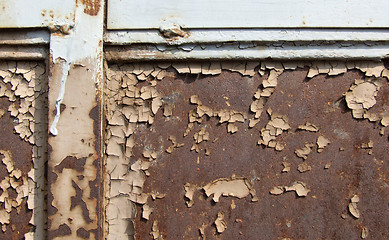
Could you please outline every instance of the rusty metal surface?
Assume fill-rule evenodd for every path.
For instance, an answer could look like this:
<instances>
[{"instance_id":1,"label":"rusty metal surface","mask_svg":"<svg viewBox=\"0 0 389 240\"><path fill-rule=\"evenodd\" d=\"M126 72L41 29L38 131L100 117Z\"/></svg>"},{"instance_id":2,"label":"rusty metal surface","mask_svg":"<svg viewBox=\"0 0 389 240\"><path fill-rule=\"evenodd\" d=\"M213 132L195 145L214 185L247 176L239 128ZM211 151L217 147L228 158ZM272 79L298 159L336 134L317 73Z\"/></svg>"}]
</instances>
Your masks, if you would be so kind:
<instances>
[{"instance_id":1,"label":"rusty metal surface","mask_svg":"<svg viewBox=\"0 0 389 240\"><path fill-rule=\"evenodd\" d=\"M14 124L11 116L6 113L0 119L0 140L0 149L10 151L16 168L20 169L25 176L31 170L32 164L32 146L28 142L24 141L16 134L14 134ZM0 239L23 239L25 233L29 232L32 226L28 225L32 215L32 210L27 209L27 202L23 200L22 206L18 215L15 210L11 212L10 224L7 226L5 231L0 231ZM2 181L9 176L5 165L1 163L0 172L0 181ZM10 102L4 98L0 98L0 109L8 109ZM13 194L12 198L15 198L17 194L13 189ZM0 157L3 159L4 155Z\"/></svg>"},{"instance_id":2,"label":"rusty metal surface","mask_svg":"<svg viewBox=\"0 0 389 240\"><path fill-rule=\"evenodd\" d=\"M0 239L26 239L45 238L44 230L46 222L45 215L45 175L46 151L47 115L44 107L47 102L47 86L44 62L5 61L0 61L0 83L1 87L0 108L0 173L1 201L0 209L1 213L1 224Z\"/></svg>"},{"instance_id":3,"label":"rusty metal surface","mask_svg":"<svg viewBox=\"0 0 389 240\"><path fill-rule=\"evenodd\" d=\"M264 111L259 122L253 129L248 129L248 122L237 123L238 131L233 134L227 133L226 124L219 124L216 119L204 116L201 124L196 124L188 136L182 137L188 122L188 112L196 107L188 102L192 95L198 95L202 103L214 109L234 109L252 115L249 110L255 91L266 76L243 77L239 74L224 71L218 76L209 76L171 73L155 86L162 95L163 99L174 106L172 116L166 117L159 111L152 126L141 125L135 134L135 145L131 163L142 156L144 149L153 146L158 152L158 157L149 169L150 175L145 181L144 193L155 191L166 194L164 198L149 202L150 206L154 208L149 221L141 219L142 207L138 204L135 225L137 239L152 239L150 233L154 220L158 221L159 229L165 239L199 239L199 227L206 223L205 234L206 239L360 239L362 229L368 229L368 239L388 239L389 193L387 174L389 166L387 157L389 146L387 131L382 137L379 126L366 120L354 120L345 103L343 96L355 79L364 79L359 71L350 71L341 76L331 77L320 75L310 80L306 78L307 68L284 72L279 78L277 88L265 106L280 114L287 116L291 129L278 138L286 147L280 152L256 144L261 135L259 130L267 124L269 117ZM233 174L253 181L259 202L251 202L249 197L239 199L232 197L221 197L219 202L215 203L201 190L195 191L193 207L189 208L185 205L184 186L186 182L201 187L218 178L230 178ZM304 161L293 152L308 142L315 142L321 134L332 142L319 154L316 145L305 162L311 166L312 170L302 173L297 170L297 166ZM295 181L303 181L311 191L306 197L299 197L293 192L287 192L277 196L269 194L269 190L278 185L289 185ZM382 112L388 105L389 87L386 80L377 97L377 103L373 108L373 112ZM201 152L189 151L194 141L192 136L203 127L210 133L210 140L200 144ZM354 218L347 209L351 197L356 194L361 198L358 206L362 216L358 219ZM214 222L219 211L224 212L227 229L221 234L216 232ZM319 132L299 131L297 126L311 121L321 127ZM185 143L183 147L177 148L169 155L165 150L171 145L168 136L175 136L178 143ZM360 147L371 140L375 143L371 152ZM291 170L286 173L281 173L285 161L291 164ZM205 148L211 151L208 157L205 153ZM330 162L330 168L324 168Z\"/></svg>"}]
</instances>

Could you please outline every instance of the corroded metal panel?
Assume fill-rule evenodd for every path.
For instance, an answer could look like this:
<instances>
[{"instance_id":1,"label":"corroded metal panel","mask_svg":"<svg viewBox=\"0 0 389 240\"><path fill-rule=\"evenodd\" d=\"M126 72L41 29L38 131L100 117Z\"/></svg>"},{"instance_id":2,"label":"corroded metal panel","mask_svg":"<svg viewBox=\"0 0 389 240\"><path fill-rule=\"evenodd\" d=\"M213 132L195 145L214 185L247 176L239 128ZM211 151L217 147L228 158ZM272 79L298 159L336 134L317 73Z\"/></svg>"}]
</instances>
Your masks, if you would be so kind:
<instances>
[{"instance_id":1,"label":"corroded metal panel","mask_svg":"<svg viewBox=\"0 0 389 240\"><path fill-rule=\"evenodd\" d=\"M112 64L106 69L107 79L105 91L105 100L107 124L106 129L106 195L105 215L107 239L246 239L356 239L360 238L383 239L388 237L387 200L389 196L387 155L389 147L388 137L389 97L388 71L381 62L223 62L181 63Z\"/></svg>"},{"instance_id":2,"label":"corroded metal panel","mask_svg":"<svg viewBox=\"0 0 389 240\"><path fill-rule=\"evenodd\" d=\"M1 193L0 200L1 224L0 239L41 239L45 238L44 230L46 221L45 210L45 168L47 145L47 76L45 66L42 62L0 61L0 157L1 161L0 172L0 183Z\"/></svg>"}]
</instances>

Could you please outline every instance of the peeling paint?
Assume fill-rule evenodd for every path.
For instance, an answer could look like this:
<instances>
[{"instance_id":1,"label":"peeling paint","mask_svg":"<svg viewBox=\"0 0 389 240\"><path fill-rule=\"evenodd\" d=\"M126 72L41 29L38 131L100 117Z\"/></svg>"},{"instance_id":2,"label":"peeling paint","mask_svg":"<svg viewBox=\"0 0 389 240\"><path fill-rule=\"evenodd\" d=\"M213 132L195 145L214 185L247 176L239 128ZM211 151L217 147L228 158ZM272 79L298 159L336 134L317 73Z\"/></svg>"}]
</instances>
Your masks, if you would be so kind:
<instances>
[{"instance_id":1,"label":"peeling paint","mask_svg":"<svg viewBox=\"0 0 389 240\"><path fill-rule=\"evenodd\" d=\"M276 140L277 136L281 135L283 131L286 131L291 128L288 123L288 120L286 116L284 116L274 113L273 115L272 109L269 108L267 111L271 119L267 124L266 127L261 129L261 138L258 142L258 144L260 144L273 148L278 151L282 151L285 147L281 143Z\"/></svg>"},{"instance_id":2,"label":"peeling paint","mask_svg":"<svg viewBox=\"0 0 389 240\"><path fill-rule=\"evenodd\" d=\"M305 197L310 191L310 189L308 189L305 183L298 181L296 182L295 182L290 186L285 186L285 191L295 191L297 195L297 196L301 197Z\"/></svg>"},{"instance_id":3,"label":"peeling paint","mask_svg":"<svg viewBox=\"0 0 389 240\"><path fill-rule=\"evenodd\" d=\"M227 228L227 224L224 220L224 214L223 212L219 212L215 221L215 225L218 233L220 233L224 232Z\"/></svg>"},{"instance_id":4,"label":"peeling paint","mask_svg":"<svg viewBox=\"0 0 389 240\"><path fill-rule=\"evenodd\" d=\"M4 61L0 63L0 97L7 98L9 102L8 113L4 109L1 115L8 114L14 119L14 133L19 135L20 139L28 142L32 150L30 157L23 159L25 166L29 166L32 161L32 168L27 170L23 167L17 167L19 163L22 159L15 159L10 150L0 150L0 155L2 155L2 162L6 167L8 174L1 182L2 193L1 197L5 209L2 209L2 229L5 234L16 234L18 236L24 234L25 239L40 238L44 238L45 218L44 210L45 206L44 197L45 186L44 171L45 173L44 163L46 160L46 143L44 135L46 132L46 120L47 114L44 108L46 101L47 91L45 67L41 63L17 61L18 62ZM13 223L11 217L14 208L15 209L35 228L29 228L27 225L20 228L18 234L9 232L12 230L6 227ZM9 143L20 145L8 135ZM20 151L25 151L24 147L20 146ZM26 213L20 213L23 208ZM17 153L15 157L21 157ZM32 211L32 215L29 215L29 211ZM28 153L22 153L28 156ZM11 192L15 191L16 195Z\"/></svg>"},{"instance_id":5,"label":"peeling paint","mask_svg":"<svg viewBox=\"0 0 389 240\"><path fill-rule=\"evenodd\" d=\"M191 183L186 183L184 187L185 191L186 191L185 195L186 201L186 203L189 208L193 206L194 202L193 198L194 194L194 193L196 190L197 189L196 186L189 184Z\"/></svg>"},{"instance_id":6,"label":"peeling paint","mask_svg":"<svg viewBox=\"0 0 389 240\"><path fill-rule=\"evenodd\" d=\"M314 143L307 143L303 146L305 147L300 148L295 150L295 154L299 157L303 158L305 161L310 153L311 153L312 149L315 145Z\"/></svg>"},{"instance_id":7,"label":"peeling paint","mask_svg":"<svg viewBox=\"0 0 389 240\"><path fill-rule=\"evenodd\" d=\"M146 86L138 87L137 84L143 82L155 71L152 66L151 71L145 72L143 66L135 65L128 68L120 69L107 69L107 79L106 100L108 125L107 146L107 171L110 181L110 189L107 196L108 205L106 211L106 218L108 222L108 232L107 239L126 238L133 236L134 232L129 232L120 227L124 225L134 227L132 222L135 216L135 203L143 205L142 217L148 220L153 207L147 204L148 194L143 193L143 187L149 166L157 157L157 153L151 148L144 149L143 157L148 160L138 159L135 163L130 164L129 159L133 155L132 150L134 144L134 140L132 136L139 124L145 123L152 124L154 117L163 104L160 95L153 86ZM129 211L116 217L113 210L118 204L122 206L130 204ZM173 135L169 137L172 144L166 151L170 154L176 147L182 147ZM160 239L158 227L154 221L152 236L156 239ZM158 195L150 193L154 200L163 197L163 195ZM119 166L130 166L130 172ZM158 76L160 69L158 71L154 76Z\"/></svg>"},{"instance_id":8,"label":"peeling paint","mask_svg":"<svg viewBox=\"0 0 389 240\"><path fill-rule=\"evenodd\" d=\"M354 195L350 200L350 202L348 206L348 209L350 213L354 218L358 219L360 216L360 212L357 207L357 203L361 200L359 200L359 196L358 195Z\"/></svg>"},{"instance_id":9,"label":"peeling paint","mask_svg":"<svg viewBox=\"0 0 389 240\"><path fill-rule=\"evenodd\" d=\"M220 202L219 201L220 196L230 196L239 198L243 198L251 194L253 202L258 201L255 190L252 185L247 179L243 178L235 177L230 178L232 179L218 179L210 183L203 187L205 192L208 197L213 195L212 201L216 202Z\"/></svg>"}]
</instances>

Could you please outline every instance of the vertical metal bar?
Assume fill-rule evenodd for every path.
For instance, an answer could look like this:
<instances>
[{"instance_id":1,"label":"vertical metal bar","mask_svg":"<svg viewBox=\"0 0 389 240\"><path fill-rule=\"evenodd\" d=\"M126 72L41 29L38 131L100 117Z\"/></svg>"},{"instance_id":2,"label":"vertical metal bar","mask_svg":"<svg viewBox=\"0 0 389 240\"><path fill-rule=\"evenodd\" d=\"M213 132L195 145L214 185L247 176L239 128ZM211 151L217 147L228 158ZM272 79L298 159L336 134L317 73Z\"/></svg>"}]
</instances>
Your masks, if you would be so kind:
<instances>
[{"instance_id":1,"label":"vertical metal bar","mask_svg":"<svg viewBox=\"0 0 389 240\"><path fill-rule=\"evenodd\" d=\"M92 1L86 0L80 2L76 9L75 16L75 27L70 30L68 35L54 33L51 35L50 48L49 106L49 125L57 130L56 135L49 136L48 184L48 239L99 239L99 206L101 139L100 135L101 129L101 99L100 88L102 80L102 43L104 19L104 0ZM51 125L56 115L58 120L55 126ZM61 97L62 101L56 101Z\"/></svg>"}]
</instances>

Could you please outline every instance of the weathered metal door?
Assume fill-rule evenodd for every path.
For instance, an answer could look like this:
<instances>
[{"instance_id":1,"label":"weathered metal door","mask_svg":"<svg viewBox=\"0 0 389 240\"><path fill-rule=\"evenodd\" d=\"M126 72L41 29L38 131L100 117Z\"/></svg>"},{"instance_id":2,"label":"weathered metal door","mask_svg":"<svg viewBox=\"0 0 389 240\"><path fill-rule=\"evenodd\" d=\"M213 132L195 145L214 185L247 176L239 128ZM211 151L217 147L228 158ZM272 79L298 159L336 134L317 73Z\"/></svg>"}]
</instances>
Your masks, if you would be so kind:
<instances>
[{"instance_id":1,"label":"weathered metal door","mask_svg":"<svg viewBox=\"0 0 389 240\"><path fill-rule=\"evenodd\" d=\"M263 1L150 1L146 2L110 0L50 1L0 0L0 209L1 239L337 239L387 239L389 224L388 150L389 146L389 70L388 66L389 42L389 2L383 1Z\"/></svg>"}]
</instances>

